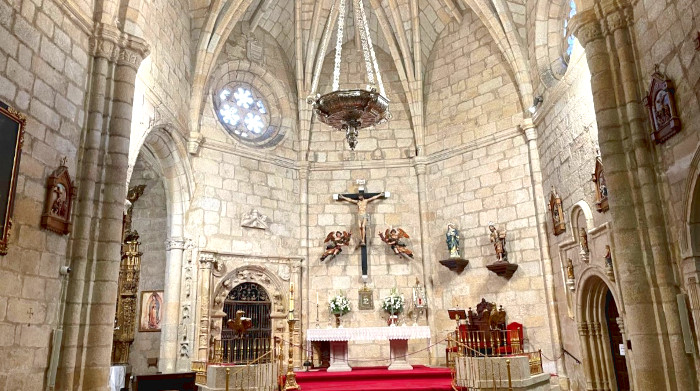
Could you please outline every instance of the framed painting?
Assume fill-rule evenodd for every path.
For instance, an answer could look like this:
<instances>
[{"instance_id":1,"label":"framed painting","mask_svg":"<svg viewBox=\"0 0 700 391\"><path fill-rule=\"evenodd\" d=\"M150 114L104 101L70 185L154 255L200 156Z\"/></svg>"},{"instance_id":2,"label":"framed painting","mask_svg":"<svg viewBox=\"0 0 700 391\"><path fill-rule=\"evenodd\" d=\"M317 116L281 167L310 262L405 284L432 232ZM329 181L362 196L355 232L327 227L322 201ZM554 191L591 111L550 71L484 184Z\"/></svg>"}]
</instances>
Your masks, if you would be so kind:
<instances>
[{"instance_id":1,"label":"framed painting","mask_svg":"<svg viewBox=\"0 0 700 391\"><path fill-rule=\"evenodd\" d=\"M161 331L161 327L163 318L163 291L141 291L141 308L139 320L139 331L144 332L156 332Z\"/></svg>"},{"instance_id":2,"label":"framed painting","mask_svg":"<svg viewBox=\"0 0 700 391\"><path fill-rule=\"evenodd\" d=\"M358 302L358 310L374 310L373 299L373 291L365 286L358 291L359 295Z\"/></svg>"},{"instance_id":3,"label":"framed painting","mask_svg":"<svg viewBox=\"0 0 700 391\"><path fill-rule=\"evenodd\" d=\"M23 134L26 121L24 116L4 103L0 101L0 255L6 255L9 237L9 233L12 223L12 214L23 140Z\"/></svg>"}]
</instances>

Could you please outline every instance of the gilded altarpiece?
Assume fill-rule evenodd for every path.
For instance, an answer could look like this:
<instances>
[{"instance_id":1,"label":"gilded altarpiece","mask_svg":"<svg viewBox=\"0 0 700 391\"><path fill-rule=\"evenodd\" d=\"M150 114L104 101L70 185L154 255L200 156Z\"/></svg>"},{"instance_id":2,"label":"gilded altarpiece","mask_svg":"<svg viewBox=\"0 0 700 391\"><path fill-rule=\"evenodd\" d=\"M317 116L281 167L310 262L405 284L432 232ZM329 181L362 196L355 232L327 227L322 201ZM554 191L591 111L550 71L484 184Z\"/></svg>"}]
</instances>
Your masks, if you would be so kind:
<instances>
[{"instance_id":1,"label":"gilded altarpiece","mask_svg":"<svg viewBox=\"0 0 700 391\"><path fill-rule=\"evenodd\" d=\"M128 364L130 347L134 340L135 328L135 324L137 317L137 307L138 309L137 297L142 254L139 250L139 234L135 231L130 231L126 235L120 268L118 284L118 289L119 295L117 301L117 307L113 340L112 355L112 364Z\"/></svg>"},{"instance_id":2,"label":"gilded altarpiece","mask_svg":"<svg viewBox=\"0 0 700 391\"><path fill-rule=\"evenodd\" d=\"M239 284L250 282L258 284L264 288L270 296L272 332L271 338L277 336L288 339L286 334L290 285L301 286L301 257L282 257L245 255L199 251L198 285L198 304L195 331L195 347L192 359L192 370L197 372L197 384L207 384L207 366L220 364L221 359L219 349L223 322L227 320L224 305L229 292ZM303 319L294 330L292 343L300 347L302 342L300 326L309 319ZM302 365L298 358L302 357L299 349L294 355L297 359L296 366ZM301 303L301 295L297 293L295 303ZM299 307L294 312L300 314ZM298 320L302 317L297 315Z\"/></svg>"}]
</instances>

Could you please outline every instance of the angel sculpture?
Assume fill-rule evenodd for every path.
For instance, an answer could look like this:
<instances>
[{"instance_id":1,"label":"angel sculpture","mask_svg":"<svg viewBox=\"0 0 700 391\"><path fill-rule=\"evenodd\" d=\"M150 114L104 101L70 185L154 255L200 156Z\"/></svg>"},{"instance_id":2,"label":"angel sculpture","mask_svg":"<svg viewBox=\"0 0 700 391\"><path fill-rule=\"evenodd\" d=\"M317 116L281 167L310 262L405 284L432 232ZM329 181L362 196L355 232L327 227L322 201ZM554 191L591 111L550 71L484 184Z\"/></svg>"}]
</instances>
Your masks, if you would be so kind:
<instances>
[{"instance_id":1,"label":"angel sculpture","mask_svg":"<svg viewBox=\"0 0 700 391\"><path fill-rule=\"evenodd\" d=\"M329 233L324 241L326 249L320 259L322 262L329 256L333 257L342 252L342 245L349 245L350 238L351 234L345 231L336 231Z\"/></svg>"},{"instance_id":2,"label":"angel sculpture","mask_svg":"<svg viewBox=\"0 0 700 391\"><path fill-rule=\"evenodd\" d=\"M229 319L227 323L227 327L234 331L235 338L240 338L246 333L248 329L252 327L252 318L243 317L245 312L242 310L237 310L236 312L235 319Z\"/></svg>"},{"instance_id":3,"label":"angel sculpture","mask_svg":"<svg viewBox=\"0 0 700 391\"><path fill-rule=\"evenodd\" d=\"M400 228L393 228L391 229L387 228L383 235L380 231L379 234L379 238L390 246L394 253L400 256L405 256L413 258L413 254L412 251L406 248L406 243L400 239L405 238L410 238L406 232Z\"/></svg>"}]
</instances>

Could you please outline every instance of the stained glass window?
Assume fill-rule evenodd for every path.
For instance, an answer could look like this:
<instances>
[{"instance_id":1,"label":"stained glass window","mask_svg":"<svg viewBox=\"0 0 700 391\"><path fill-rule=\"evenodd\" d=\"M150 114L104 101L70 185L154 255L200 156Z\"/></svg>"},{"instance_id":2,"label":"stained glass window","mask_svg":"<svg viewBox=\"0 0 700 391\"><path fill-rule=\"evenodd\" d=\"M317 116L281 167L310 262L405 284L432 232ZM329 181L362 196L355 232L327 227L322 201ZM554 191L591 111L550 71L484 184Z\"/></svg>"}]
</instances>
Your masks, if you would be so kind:
<instances>
[{"instance_id":1,"label":"stained glass window","mask_svg":"<svg viewBox=\"0 0 700 391\"><path fill-rule=\"evenodd\" d=\"M577 12L576 5L573 0L569 0L568 11L564 18L563 28L564 50L567 60L571 56L573 49L575 38L569 29L569 24L570 20Z\"/></svg>"},{"instance_id":2,"label":"stained glass window","mask_svg":"<svg viewBox=\"0 0 700 391\"><path fill-rule=\"evenodd\" d=\"M217 116L222 124L230 134L237 136L245 140L255 141L262 140L271 136L267 130L269 123L269 116L265 101L262 97L253 87L239 83L230 83L217 92L214 97Z\"/></svg>"}]
</instances>

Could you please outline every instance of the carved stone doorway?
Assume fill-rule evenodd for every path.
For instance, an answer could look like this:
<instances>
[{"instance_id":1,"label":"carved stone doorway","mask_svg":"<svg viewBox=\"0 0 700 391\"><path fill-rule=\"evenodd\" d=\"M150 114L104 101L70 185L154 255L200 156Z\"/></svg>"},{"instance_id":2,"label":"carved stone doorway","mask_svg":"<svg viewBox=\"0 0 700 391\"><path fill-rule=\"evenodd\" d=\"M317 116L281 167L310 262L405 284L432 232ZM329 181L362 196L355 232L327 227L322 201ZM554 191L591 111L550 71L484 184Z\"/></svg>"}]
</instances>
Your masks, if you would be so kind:
<instances>
[{"instance_id":1,"label":"carved stone doorway","mask_svg":"<svg viewBox=\"0 0 700 391\"><path fill-rule=\"evenodd\" d=\"M261 285L251 282L245 282L234 287L228 294L225 300L223 309L226 314L223 323L221 338L223 353L223 361L231 363L241 364L255 360L266 353L271 349L272 327L271 316L271 302L268 293ZM228 328L227 323L228 319L235 319L238 310L244 313L244 317L251 318L252 326L244 335L237 337L232 329Z\"/></svg>"},{"instance_id":2,"label":"carved stone doorway","mask_svg":"<svg viewBox=\"0 0 700 391\"><path fill-rule=\"evenodd\" d=\"M626 351L625 341L620 329L618 322L620 318L618 310L611 292L608 290L606 295L605 304L606 319L608 328L608 333L616 382L618 391L630 391L630 385L629 376L625 356L621 354Z\"/></svg>"}]
</instances>

